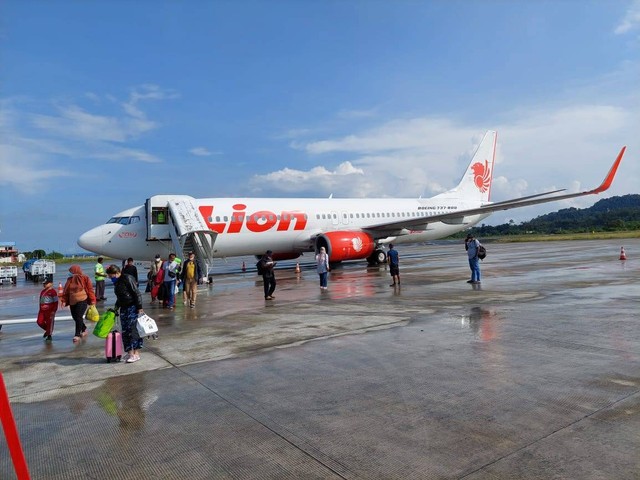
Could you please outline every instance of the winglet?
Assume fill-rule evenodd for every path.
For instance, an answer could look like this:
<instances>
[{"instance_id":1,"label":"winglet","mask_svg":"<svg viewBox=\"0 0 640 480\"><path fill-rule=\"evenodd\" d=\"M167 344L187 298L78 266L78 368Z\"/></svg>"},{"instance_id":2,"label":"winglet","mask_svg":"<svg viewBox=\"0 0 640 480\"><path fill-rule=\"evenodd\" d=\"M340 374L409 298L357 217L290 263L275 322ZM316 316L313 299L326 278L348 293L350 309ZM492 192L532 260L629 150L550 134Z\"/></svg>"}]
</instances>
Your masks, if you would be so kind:
<instances>
[{"instance_id":1,"label":"winglet","mask_svg":"<svg viewBox=\"0 0 640 480\"><path fill-rule=\"evenodd\" d=\"M589 192L595 194L600 193L607 190L611 185L616 174L618 168L626 149L626 146L623 146L617 158L611 168L606 177L600 186L593 190Z\"/></svg>"}]
</instances>

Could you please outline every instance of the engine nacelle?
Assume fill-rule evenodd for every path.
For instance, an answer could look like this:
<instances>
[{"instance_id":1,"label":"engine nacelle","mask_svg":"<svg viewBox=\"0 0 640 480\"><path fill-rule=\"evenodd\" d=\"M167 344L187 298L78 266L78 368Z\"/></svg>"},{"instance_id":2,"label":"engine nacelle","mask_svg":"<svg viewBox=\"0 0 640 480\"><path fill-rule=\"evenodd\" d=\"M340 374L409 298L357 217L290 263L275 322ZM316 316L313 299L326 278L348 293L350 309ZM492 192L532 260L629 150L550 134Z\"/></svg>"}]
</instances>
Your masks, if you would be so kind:
<instances>
[{"instance_id":1,"label":"engine nacelle","mask_svg":"<svg viewBox=\"0 0 640 480\"><path fill-rule=\"evenodd\" d=\"M319 235L316 239L316 250L318 251L320 247L324 246L329 257L330 262L339 262L345 260L351 260L367 258L372 254L375 248L375 242L371 236L363 232L351 231L334 231Z\"/></svg>"}]
</instances>

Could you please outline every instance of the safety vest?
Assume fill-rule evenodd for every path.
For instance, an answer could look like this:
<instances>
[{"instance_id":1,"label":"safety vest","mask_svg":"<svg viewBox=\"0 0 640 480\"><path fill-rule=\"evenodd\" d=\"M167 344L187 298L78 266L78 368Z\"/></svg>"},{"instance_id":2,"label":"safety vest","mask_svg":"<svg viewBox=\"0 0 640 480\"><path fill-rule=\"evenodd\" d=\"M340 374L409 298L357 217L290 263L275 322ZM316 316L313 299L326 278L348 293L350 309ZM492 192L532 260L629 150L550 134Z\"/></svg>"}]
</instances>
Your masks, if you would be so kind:
<instances>
[{"instance_id":1,"label":"safety vest","mask_svg":"<svg viewBox=\"0 0 640 480\"><path fill-rule=\"evenodd\" d=\"M95 277L94 277L96 281L104 281L106 277L104 274L105 274L104 266L100 263L95 264ZM102 274L99 277L98 274Z\"/></svg>"}]
</instances>

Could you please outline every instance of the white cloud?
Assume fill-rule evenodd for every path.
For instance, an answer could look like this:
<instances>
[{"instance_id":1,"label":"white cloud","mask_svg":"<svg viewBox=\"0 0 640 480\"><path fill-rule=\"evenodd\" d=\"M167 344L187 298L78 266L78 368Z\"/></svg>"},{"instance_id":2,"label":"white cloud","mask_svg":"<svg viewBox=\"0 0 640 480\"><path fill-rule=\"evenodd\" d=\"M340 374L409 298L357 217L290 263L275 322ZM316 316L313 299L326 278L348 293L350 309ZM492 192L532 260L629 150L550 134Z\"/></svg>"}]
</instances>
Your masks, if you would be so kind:
<instances>
[{"instance_id":1,"label":"white cloud","mask_svg":"<svg viewBox=\"0 0 640 480\"><path fill-rule=\"evenodd\" d=\"M614 33L619 34L625 34L640 27L640 0L635 0L629 7L621 23L616 26Z\"/></svg>"},{"instance_id":2,"label":"white cloud","mask_svg":"<svg viewBox=\"0 0 640 480\"><path fill-rule=\"evenodd\" d=\"M88 153L87 157L92 158L110 160L132 160L145 163L160 163L161 159L147 152L140 150L129 148L123 148L118 146L104 147L101 151L93 153Z\"/></svg>"},{"instance_id":3,"label":"white cloud","mask_svg":"<svg viewBox=\"0 0 640 480\"><path fill-rule=\"evenodd\" d=\"M119 118L111 116L98 115L87 113L75 104L70 106L60 107L58 115L49 115L35 114L31 116L32 124L49 135L56 137L70 138L91 141L123 142L153 128L153 124L146 124L130 117Z\"/></svg>"},{"instance_id":4,"label":"white cloud","mask_svg":"<svg viewBox=\"0 0 640 480\"><path fill-rule=\"evenodd\" d=\"M347 119L354 119L369 118L377 116L378 113L376 108L365 110L343 110L338 113L338 118Z\"/></svg>"},{"instance_id":5,"label":"white cloud","mask_svg":"<svg viewBox=\"0 0 640 480\"><path fill-rule=\"evenodd\" d=\"M263 185L274 186L279 190L290 192L296 192L313 187L320 187L325 189L342 191L345 184L349 184L355 181L354 176L363 175L363 170L355 167L349 162L343 162L332 171L320 166L315 167L307 171L303 171L289 168L285 168L281 170L264 175L257 175L252 178L250 182L251 186L257 191L262 191Z\"/></svg>"},{"instance_id":6,"label":"white cloud","mask_svg":"<svg viewBox=\"0 0 640 480\"><path fill-rule=\"evenodd\" d=\"M49 180L59 177L82 175L85 170L70 167L69 160L99 159L103 160L154 163L161 161L157 156L141 149L129 146L130 142L158 128L159 124L149 119L140 106L143 101L176 98L177 94L152 85L146 85L132 90L127 101L122 102L110 95L100 96L92 92L83 94L82 98L92 104L91 110L120 107L120 112L94 112L76 103L53 104L53 113L48 112L52 106L23 97L2 100L0 112L0 169L3 173L1 182L2 186L13 187L24 193L41 193ZM51 169L50 165L62 165Z\"/></svg>"},{"instance_id":7,"label":"white cloud","mask_svg":"<svg viewBox=\"0 0 640 480\"><path fill-rule=\"evenodd\" d=\"M207 149L208 148L202 147L194 147L189 150L190 153L196 156L205 156L220 155L223 153L221 152L212 152Z\"/></svg>"},{"instance_id":8,"label":"white cloud","mask_svg":"<svg viewBox=\"0 0 640 480\"><path fill-rule=\"evenodd\" d=\"M0 171L3 173L0 176L0 186L4 188L10 186L25 194L36 194L45 191L49 181L63 177L71 176L70 172L60 169L48 167L45 155L29 151L19 146L4 144L0 144Z\"/></svg>"}]
</instances>

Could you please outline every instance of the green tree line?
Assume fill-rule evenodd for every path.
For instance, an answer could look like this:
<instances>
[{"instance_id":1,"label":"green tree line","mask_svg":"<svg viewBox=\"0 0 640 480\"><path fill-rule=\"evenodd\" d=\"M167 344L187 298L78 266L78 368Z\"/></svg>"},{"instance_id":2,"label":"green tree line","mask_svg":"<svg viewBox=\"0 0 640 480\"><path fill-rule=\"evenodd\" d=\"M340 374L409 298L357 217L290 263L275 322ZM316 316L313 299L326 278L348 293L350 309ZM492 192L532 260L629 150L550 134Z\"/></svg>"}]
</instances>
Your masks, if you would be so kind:
<instances>
[{"instance_id":1,"label":"green tree line","mask_svg":"<svg viewBox=\"0 0 640 480\"><path fill-rule=\"evenodd\" d=\"M45 250L40 249L36 249L31 252L22 252L27 260L34 258L39 259L47 259L56 260L64 258L64 255L60 253L55 251L51 251L50 253L46 253Z\"/></svg>"},{"instance_id":2,"label":"green tree line","mask_svg":"<svg viewBox=\"0 0 640 480\"><path fill-rule=\"evenodd\" d=\"M556 234L625 231L636 230L640 229L640 195L636 194L622 195L600 200L590 207L585 209L569 208L546 214L518 224L512 221L501 225L491 226L483 224L470 230L476 235L485 236L497 236L531 234Z\"/></svg>"}]
</instances>

